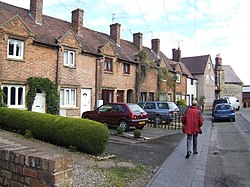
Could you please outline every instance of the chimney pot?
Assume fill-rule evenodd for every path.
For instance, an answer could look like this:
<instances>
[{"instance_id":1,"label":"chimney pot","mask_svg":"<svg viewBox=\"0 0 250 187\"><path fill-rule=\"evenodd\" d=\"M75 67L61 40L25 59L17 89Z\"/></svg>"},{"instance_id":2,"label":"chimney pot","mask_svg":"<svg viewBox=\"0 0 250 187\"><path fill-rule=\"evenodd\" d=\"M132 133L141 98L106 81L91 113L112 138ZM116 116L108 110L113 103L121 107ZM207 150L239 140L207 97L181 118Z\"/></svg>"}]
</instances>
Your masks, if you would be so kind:
<instances>
[{"instance_id":1,"label":"chimney pot","mask_svg":"<svg viewBox=\"0 0 250 187\"><path fill-rule=\"evenodd\" d=\"M151 42L151 46L153 47L151 47L154 52L158 55L159 55L160 49L160 39L152 39Z\"/></svg>"},{"instance_id":2,"label":"chimney pot","mask_svg":"<svg viewBox=\"0 0 250 187\"><path fill-rule=\"evenodd\" d=\"M43 13L42 15L43 4L43 0L31 0L30 3L30 13L33 18L34 18L36 23L38 24L42 24L42 19Z\"/></svg>"},{"instance_id":3,"label":"chimney pot","mask_svg":"<svg viewBox=\"0 0 250 187\"><path fill-rule=\"evenodd\" d=\"M72 11L72 16L71 20L72 19L71 21L72 27L74 30L75 32L76 30L77 34L80 34L82 30L83 26L83 18L84 12L83 10L78 8L78 9Z\"/></svg>"},{"instance_id":4,"label":"chimney pot","mask_svg":"<svg viewBox=\"0 0 250 187\"><path fill-rule=\"evenodd\" d=\"M134 33L133 36L133 43L136 48L140 51L142 50L142 36L143 34L139 32L140 33Z\"/></svg>"},{"instance_id":5,"label":"chimney pot","mask_svg":"<svg viewBox=\"0 0 250 187\"><path fill-rule=\"evenodd\" d=\"M181 52L180 48L176 49L174 49L176 48L172 49L172 54L173 58L172 56L173 60L173 61L177 62L181 62Z\"/></svg>"},{"instance_id":6,"label":"chimney pot","mask_svg":"<svg viewBox=\"0 0 250 187\"><path fill-rule=\"evenodd\" d=\"M120 45L120 30L121 24L117 23L110 25L110 35L111 39L113 39L119 47Z\"/></svg>"}]
</instances>

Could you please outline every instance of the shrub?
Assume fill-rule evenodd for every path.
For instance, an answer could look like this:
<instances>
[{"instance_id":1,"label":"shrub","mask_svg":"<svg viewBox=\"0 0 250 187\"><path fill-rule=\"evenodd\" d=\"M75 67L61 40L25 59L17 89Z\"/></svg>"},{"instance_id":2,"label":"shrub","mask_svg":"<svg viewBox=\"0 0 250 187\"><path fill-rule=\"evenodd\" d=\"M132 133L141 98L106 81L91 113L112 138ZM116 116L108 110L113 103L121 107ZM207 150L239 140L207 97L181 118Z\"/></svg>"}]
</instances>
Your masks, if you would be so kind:
<instances>
[{"instance_id":1,"label":"shrub","mask_svg":"<svg viewBox=\"0 0 250 187\"><path fill-rule=\"evenodd\" d=\"M28 139L33 138L32 132L29 130L25 130L25 132L24 137Z\"/></svg>"},{"instance_id":2,"label":"shrub","mask_svg":"<svg viewBox=\"0 0 250 187\"><path fill-rule=\"evenodd\" d=\"M134 131L134 137L136 138L140 138L141 136L141 130L137 129Z\"/></svg>"},{"instance_id":3,"label":"shrub","mask_svg":"<svg viewBox=\"0 0 250 187\"><path fill-rule=\"evenodd\" d=\"M119 126L118 128L117 126L117 130L118 134L123 134L124 132L124 128Z\"/></svg>"},{"instance_id":4,"label":"shrub","mask_svg":"<svg viewBox=\"0 0 250 187\"><path fill-rule=\"evenodd\" d=\"M0 128L7 130L13 130L19 132L24 135L26 130L29 130L32 134L34 138L57 145L61 146L66 147L74 146L78 150L86 153L98 155L103 153L106 147L108 141L109 135L108 129L103 125L101 123L90 120L77 118L70 118L48 114L45 114L28 111L24 111L16 109L4 108L6 107L0 107Z\"/></svg>"}]
</instances>

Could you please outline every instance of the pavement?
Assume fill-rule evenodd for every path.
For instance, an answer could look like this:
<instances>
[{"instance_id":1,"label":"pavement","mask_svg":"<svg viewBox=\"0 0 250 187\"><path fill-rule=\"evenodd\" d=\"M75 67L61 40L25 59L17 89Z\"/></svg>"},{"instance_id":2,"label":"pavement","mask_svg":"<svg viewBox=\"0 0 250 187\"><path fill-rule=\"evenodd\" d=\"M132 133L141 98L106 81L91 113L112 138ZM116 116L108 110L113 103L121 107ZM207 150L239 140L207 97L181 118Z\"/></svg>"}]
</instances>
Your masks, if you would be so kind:
<instances>
[{"instance_id":1,"label":"pavement","mask_svg":"<svg viewBox=\"0 0 250 187\"><path fill-rule=\"evenodd\" d=\"M205 113L203 116L204 118L204 124L202 128L203 133L198 136L198 155L192 155L187 159L185 158L186 152L186 137L182 139L181 143L178 146L174 151L167 159L158 170L154 176L149 182L146 187L203 187L204 185L206 168L207 166L207 162L211 132L212 123L210 115Z\"/></svg>"},{"instance_id":2,"label":"pavement","mask_svg":"<svg viewBox=\"0 0 250 187\"><path fill-rule=\"evenodd\" d=\"M206 112L203 114L204 120L204 124L202 128L203 133L198 136L198 154L193 156L193 153L189 159L185 159L186 149L186 136L179 145L174 151L167 159L158 170L154 176L149 182L146 187L201 187L205 186L205 175L207 167L210 140L212 127L211 112ZM250 108L243 108L240 113L244 118L250 121Z\"/></svg>"}]
</instances>

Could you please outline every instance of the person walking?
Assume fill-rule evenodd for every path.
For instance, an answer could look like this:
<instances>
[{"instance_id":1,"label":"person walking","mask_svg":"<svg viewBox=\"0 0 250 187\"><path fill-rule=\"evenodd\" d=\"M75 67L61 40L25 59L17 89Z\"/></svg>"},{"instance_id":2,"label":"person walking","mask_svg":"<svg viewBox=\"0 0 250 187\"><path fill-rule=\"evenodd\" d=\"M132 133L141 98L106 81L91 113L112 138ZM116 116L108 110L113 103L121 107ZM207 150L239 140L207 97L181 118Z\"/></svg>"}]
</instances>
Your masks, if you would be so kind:
<instances>
[{"instance_id":1,"label":"person walking","mask_svg":"<svg viewBox=\"0 0 250 187\"><path fill-rule=\"evenodd\" d=\"M196 100L195 99L192 103L192 107L191 105L184 114L181 120L184 126L183 127L183 133L187 134L187 151L186 158L189 158L191 154L191 145L193 139L193 152L194 154L198 154L197 147L198 134L202 134L201 127L203 124L203 120L200 109L199 110L198 104Z\"/></svg>"}]
</instances>

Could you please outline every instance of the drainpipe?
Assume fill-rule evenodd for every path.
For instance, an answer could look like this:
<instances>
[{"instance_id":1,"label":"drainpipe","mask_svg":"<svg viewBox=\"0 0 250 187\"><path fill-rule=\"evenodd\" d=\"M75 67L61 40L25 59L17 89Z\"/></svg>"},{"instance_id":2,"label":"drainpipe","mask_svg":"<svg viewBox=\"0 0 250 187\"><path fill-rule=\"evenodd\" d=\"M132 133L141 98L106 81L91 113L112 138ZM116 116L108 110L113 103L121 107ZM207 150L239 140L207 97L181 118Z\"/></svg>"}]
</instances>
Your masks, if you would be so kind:
<instances>
[{"instance_id":1,"label":"drainpipe","mask_svg":"<svg viewBox=\"0 0 250 187\"><path fill-rule=\"evenodd\" d=\"M58 45L57 50L57 55L56 68L56 84L59 85L59 58L60 48Z\"/></svg>"}]
</instances>

